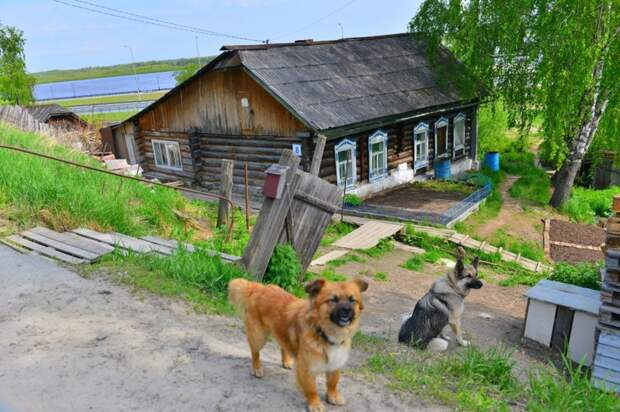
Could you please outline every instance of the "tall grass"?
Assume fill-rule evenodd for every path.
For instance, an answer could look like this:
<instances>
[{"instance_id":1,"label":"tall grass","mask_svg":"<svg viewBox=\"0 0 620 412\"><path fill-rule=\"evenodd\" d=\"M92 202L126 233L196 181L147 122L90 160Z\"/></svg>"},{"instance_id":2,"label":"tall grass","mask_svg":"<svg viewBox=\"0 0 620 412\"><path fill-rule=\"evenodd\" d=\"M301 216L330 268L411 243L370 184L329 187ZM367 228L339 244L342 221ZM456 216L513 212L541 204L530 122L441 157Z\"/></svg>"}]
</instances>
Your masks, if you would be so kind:
<instances>
[{"instance_id":1,"label":"tall grass","mask_svg":"<svg viewBox=\"0 0 620 412\"><path fill-rule=\"evenodd\" d=\"M613 196L620 193L620 186L614 186L604 190L596 190L577 187L573 188L571 197L562 208L562 211L567 214L572 219L578 222L589 223L595 223L597 217L608 217L612 213L611 208Z\"/></svg>"},{"instance_id":2,"label":"tall grass","mask_svg":"<svg viewBox=\"0 0 620 412\"><path fill-rule=\"evenodd\" d=\"M509 190L510 195L514 198L528 201L536 205L544 205L548 204L551 196L551 183L549 178L543 170L534 167L525 172L512 186Z\"/></svg>"},{"instance_id":3,"label":"tall grass","mask_svg":"<svg viewBox=\"0 0 620 412\"><path fill-rule=\"evenodd\" d=\"M179 236L186 233L183 224L174 213L174 209L186 211L196 208L175 191L157 187L148 187L140 183L112 176L84 170L57 162L11 151L0 149L0 207L7 210L8 217L22 227L36 225L42 222L53 228L61 230L83 226L103 231L114 231L132 235L142 235L150 233ZM100 167L98 162L81 153L53 143L47 139L34 134L22 132L0 123L0 144L17 146L91 166Z\"/></svg>"},{"instance_id":4,"label":"tall grass","mask_svg":"<svg viewBox=\"0 0 620 412\"><path fill-rule=\"evenodd\" d=\"M149 291L164 296L182 298L200 311L220 313L232 313L232 309L227 300L227 285L231 279L248 276L241 268L233 264L224 263L219 257L212 256L199 248L195 253L190 253L181 248L171 256L147 255L130 254L126 255L116 252L103 258L101 262L83 270L97 271L104 270L113 271L120 281Z\"/></svg>"}]
</instances>

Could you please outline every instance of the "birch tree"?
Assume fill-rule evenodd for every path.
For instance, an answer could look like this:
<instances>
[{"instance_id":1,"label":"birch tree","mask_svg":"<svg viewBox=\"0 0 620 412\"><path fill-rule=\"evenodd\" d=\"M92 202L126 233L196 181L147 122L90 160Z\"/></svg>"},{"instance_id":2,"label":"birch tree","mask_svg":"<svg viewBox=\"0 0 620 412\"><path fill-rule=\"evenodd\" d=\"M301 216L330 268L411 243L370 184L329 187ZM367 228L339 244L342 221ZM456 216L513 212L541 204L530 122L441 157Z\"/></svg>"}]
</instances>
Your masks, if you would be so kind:
<instances>
[{"instance_id":1,"label":"birch tree","mask_svg":"<svg viewBox=\"0 0 620 412\"><path fill-rule=\"evenodd\" d=\"M597 135L617 132L617 122L605 118L608 113L619 113L620 104L620 0L517 0L513 1L497 0L426 0L410 24L410 31L421 32L428 40L430 54L439 49L439 44L448 47L485 86L492 98L501 99L508 111L511 122L519 127L524 135L537 115L541 115L544 140L541 151L560 168L554 177L555 189L550 203L559 208L568 198L584 157Z\"/></svg>"},{"instance_id":2,"label":"birch tree","mask_svg":"<svg viewBox=\"0 0 620 412\"><path fill-rule=\"evenodd\" d=\"M35 81L33 77L27 73L26 68L24 49L25 43L23 32L13 27L0 25L0 99L11 104L25 105L30 104L34 101L32 89Z\"/></svg>"}]
</instances>

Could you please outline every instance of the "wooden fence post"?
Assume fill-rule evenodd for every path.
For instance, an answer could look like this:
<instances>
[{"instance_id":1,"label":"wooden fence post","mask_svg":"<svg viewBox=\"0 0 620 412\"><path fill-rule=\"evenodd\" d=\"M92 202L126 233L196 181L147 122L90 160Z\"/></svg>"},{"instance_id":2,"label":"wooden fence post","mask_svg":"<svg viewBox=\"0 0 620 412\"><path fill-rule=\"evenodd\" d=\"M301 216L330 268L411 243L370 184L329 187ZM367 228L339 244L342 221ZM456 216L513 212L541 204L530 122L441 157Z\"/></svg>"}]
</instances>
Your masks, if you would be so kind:
<instances>
[{"instance_id":1,"label":"wooden fence post","mask_svg":"<svg viewBox=\"0 0 620 412\"><path fill-rule=\"evenodd\" d=\"M284 191L279 199L273 199L265 198L260 212L243 256L243 262L247 271L255 277L258 281L262 280L265 271L279 238L299 184L301 171L298 171L300 159L287 149L282 152L279 165L289 167L284 177L285 181Z\"/></svg>"},{"instance_id":2,"label":"wooden fence post","mask_svg":"<svg viewBox=\"0 0 620 412\"><path fill-rule=\"evenodd\" d=\"M233 160L223 159L222 162L222 169L221 180L220 195L231 201L232 199L233 177L233 172L234 164ZM230 203L223 199L219 199L219 203L217 225L219 227L228 223L229 213L233 212L230 207Z\"/></svg>"},{"instance_id":3,"label":"wooden fence post","mask_svg":"<svg viewBox=\"0 0 620 412\"><path fill-rule=\"evenodd\" d=\"M314 150L313 157L310 169L310 174L314 176L318 176L319 174L321 164L326 143L326 137L320 133L317 138L317 142Z\"/></svg>"}]
</instances>

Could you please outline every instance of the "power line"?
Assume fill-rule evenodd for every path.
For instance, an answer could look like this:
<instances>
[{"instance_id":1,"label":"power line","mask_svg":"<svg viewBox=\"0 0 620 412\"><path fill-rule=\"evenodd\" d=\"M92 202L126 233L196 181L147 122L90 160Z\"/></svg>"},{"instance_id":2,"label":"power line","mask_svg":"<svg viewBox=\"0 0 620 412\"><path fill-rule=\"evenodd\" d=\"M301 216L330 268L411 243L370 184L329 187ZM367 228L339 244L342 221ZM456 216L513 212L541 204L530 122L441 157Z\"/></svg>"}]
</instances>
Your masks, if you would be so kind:
<instances>
[{"instance_id":1,"label":"power line","mask_svg":"<svg viewBox=\"0 0 620 412\"><path fill-rule=\"evenodd\" d=\"M233 35L205 29L194 27L141 15L134 13L112 8L87 1L81 0L72 0L74 3L61 0L52 0L52 1L72 7L126 20L143 23L175 30L190 32L205 35L250 41L259 43L264 41L246 37ZM75 3L80 3L88 6L79 5Z\"/></svg>"},{"instance_id":2,"label":"power line","mask_svg":"<svg viewBox=\"0 0 620 412\"><path fill-rule=\"evenodd\" d=\"M350 6L358 0L350 0L341 6L325 15L290 33L284 34L277 37L274 39L279 39L290 36L297 33L301 32L313 26L314 25L319 23Z\"/></svg>"}]
</instances>

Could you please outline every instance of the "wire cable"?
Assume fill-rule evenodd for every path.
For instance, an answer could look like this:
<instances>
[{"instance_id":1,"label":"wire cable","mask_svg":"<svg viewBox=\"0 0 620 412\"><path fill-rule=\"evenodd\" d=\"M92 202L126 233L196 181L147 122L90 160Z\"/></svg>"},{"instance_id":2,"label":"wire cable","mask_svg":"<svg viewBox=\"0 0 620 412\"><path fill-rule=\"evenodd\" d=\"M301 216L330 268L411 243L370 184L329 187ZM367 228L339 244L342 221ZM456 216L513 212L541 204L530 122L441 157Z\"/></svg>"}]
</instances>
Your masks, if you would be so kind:
<instances>
[{"instance_id":1,"label":"wire cable","mask_svg":"<svg viewBox=\"0 0 620 412\"><path fill-rule=\"evenodd\" d=\"M314 25L319 23L325 20L335 14L343 10L348 7L354 3L359 0L350 0L338 8L319 18L296 30L292 32L275 37L274 40L281 39L306 30Z\"/></svg>"},{"instance_id":2,"label":"wire cable","mask_svg":"<svg viewBox=\"0 0 620 412\"><path fill-rule=\"evenodd\" d=\"M52 0L52 1L72 7L126 20L143 23L175 30L190 32L204 35L250 41L260 43L264 41L256 39L219 32L200 28L194 27L141 15L134 13L112 8L83 0L72 0L74 3L68 1L60 0ZM80 3L88 6L79 5L75 3Z\"/></svg>"}]
</instances>

